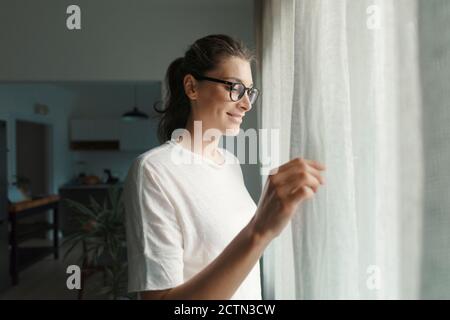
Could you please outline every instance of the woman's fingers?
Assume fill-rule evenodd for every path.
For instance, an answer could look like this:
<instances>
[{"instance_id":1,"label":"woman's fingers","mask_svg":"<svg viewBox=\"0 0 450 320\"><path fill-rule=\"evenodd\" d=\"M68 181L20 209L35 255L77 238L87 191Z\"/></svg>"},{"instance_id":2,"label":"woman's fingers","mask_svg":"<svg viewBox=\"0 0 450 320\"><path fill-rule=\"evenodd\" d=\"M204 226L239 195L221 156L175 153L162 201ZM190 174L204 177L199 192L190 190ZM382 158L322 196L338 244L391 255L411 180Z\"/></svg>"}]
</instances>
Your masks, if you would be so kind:
<instances>
[{"instance_id":1,"label":"woman's fingers","mask_svg":"<svg viewBox=\"0 0 450 320\"><path fill-rule=\"evenodd\" d=\"M280 193L283 195L288 195L297 189L302 186L307 186L312 189L316 193L320 185L320 181L316 177L310 173L306 172L297 172L289 177L281 187L280 185Z\"/></svg>"},{"instance_id":2,"label":"woman's fingers","mask_svg":"<svg viewBox=\"0 0 450 320\"><path fill-rule=\"evenodd\" d=\"M322 176L320 170L319 170L312 166L308 166L307 168L308 172L315 176L319 181L322 185L325 184L325 180Z\"/></svg>"},{"instance_id":3,"label":"woman's fingers","mask_svg":"<svg viewBox=\"0 0 450 320\"><path fill-rule=\"evenodd\" d=\"M316 193L320 185L320 181L315 176L308 172L298 175L299 179L295 180L291 184L293 190L297 188L302 186L306 186L310 188Z\"/></svg>"},{"instance_id":4,"label":"woman's fingers","mask_svg":"<svg viewBox=\"0 0 450 320\"><path fill-rule=\"evenodd\" d=\"M278 235L291 217L297 206L301 200L312 198L320 186L325 181L321 176L321 171L325 170L325 166L315 161L296 158L271 171L263 190L261 199L258 204L258 215L255 223L261 232L272 235Z\"/></svg>"},{"instance_id":5,"label":"woman's fingers","mask_svg":"<svg viewBox=\"0 0 450 320\"><path fill-rule=\"evenodd\" d=\"M281 170L274 176L274 180L283 183L288 180L292 177L296 177L299 173L303 172L307 172L311 174L317 178L320 182L321 184L325 184L325 180L321 175L320 170L319 170L314 167L310 165L305 161L305 162L295 164L295 163Z\"/></svg>"},{"instance_id":6,"label":"woman's fingers","mask_svg":"<svg viewBox=\"0 0 450 320\"><path fill-rule=\"evenodd\" d=\"M308 165L313 167L317 170L318 170L322 171L326 169L325 165L322 164L317 161L313 160L304 159L299 157L292 159L286 163L281 166L277 168L277 172L281 172L295 166L300 167L304 165Z\"/></svg>"},{"instance_id":7,"label":"woman's fingers","mask_svg":"<svg viewBox=\"0 0 450 320\"><path fill-rule=\"evenodd\" d=\"M295 190L290 194L288 195L288 199L293 202L297 201L301 199L308 199L313 197L314 196L314 192L310 187L306 186L303 186Z\"/></svg>"},{"instance_id":8,"label":"woman's fingers","mask_svg":"<svg viewBox=\"0 0 450 320\"><path fill-rule=\"evenodd\" d=\"M325 165L314 160L309 160L305 159L306 162L310 165L318 170L322 170L320 171L326 170L326 169Z\"/></svg>"}]
</instances>

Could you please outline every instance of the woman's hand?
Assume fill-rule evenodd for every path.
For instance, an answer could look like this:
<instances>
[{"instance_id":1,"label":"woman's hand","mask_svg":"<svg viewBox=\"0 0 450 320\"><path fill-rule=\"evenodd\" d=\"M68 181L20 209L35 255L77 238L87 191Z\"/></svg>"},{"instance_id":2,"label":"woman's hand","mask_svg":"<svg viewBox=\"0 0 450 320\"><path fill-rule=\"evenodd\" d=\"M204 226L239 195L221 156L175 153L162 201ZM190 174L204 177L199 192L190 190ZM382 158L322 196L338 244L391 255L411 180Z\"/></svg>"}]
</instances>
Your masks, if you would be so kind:
<instances>
[{"instance_id":1,"label":"woman's hand","mask_svg":"<svg viewBox=\"0 0 450 320\"><path fill-rule=\"evenodd\" d=\"M259 236L270 239L270 240L278 236L291 219L299 204L305 200L313 197L318 190L319 186L325 183L324 178L320 176L321 171L325 170L325 166L315 161L300 158L296 158L271 171L263 190L253 222L254 232Z\"/></svg>"}]
</instances>

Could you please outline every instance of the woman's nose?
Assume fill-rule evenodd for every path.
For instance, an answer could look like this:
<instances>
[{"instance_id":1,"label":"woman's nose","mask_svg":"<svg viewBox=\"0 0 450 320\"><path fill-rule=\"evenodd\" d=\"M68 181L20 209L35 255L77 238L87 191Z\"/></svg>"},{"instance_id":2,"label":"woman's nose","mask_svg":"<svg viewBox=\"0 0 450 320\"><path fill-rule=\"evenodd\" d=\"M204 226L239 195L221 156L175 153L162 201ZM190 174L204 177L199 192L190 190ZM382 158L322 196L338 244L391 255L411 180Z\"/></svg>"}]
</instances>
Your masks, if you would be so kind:
<instances>
[{"instance_id":1,"label":"woman's nose","mask_svg":"<svg viewBox=\"0 0 450 320\"><path fill-rule=\"evenodd\" d=\"M247 90L244 95L240 101L239 102L239 106L245 110L245 111L249 111L252 107L248 94Z\"/></svg>"}]
</instances>

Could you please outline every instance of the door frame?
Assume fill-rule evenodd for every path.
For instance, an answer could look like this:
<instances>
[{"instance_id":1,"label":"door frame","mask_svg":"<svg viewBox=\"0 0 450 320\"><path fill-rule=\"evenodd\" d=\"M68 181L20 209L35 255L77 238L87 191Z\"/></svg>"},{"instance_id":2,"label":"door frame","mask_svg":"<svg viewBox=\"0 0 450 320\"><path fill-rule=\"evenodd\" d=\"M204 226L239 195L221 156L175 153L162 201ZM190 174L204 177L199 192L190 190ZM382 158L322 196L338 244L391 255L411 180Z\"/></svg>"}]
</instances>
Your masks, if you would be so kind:
<instances>
[{"instance_id":1,"label":"door frame","mask_svg":"<svg viewBox=\"0 0 450 320\"><path fill-rule=\"evenodd\" d=\"M48 118L43 118L38 115L12 112L2 113L0 110L0 120L5 121L7 126L7 147L9 151L7 156L8 176L7 174L8 183L8 187L14 178L13 176L17 173L16 168L16 153L11 151L16 144L16 121L26 121L46 125L48 129L47 142L48 147L47 154L48 167L47 174L49 192L53 193L54 188L55 186L53 170L50 169L54 167L55 158L54 157L54 143L55 139L54 134L54 119Z\"/></svg>"}]
</instances>

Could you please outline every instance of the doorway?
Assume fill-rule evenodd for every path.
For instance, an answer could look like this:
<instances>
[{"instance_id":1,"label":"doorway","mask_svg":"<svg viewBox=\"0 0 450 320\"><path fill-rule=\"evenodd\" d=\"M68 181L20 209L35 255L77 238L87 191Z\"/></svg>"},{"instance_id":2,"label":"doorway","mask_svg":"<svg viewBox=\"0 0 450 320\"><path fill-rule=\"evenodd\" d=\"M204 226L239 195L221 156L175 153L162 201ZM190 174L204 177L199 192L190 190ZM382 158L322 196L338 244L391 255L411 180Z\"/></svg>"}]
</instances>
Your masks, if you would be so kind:
<instances>
[{"instance_id":1,"label":"doorway","mask_svg":"<svg viewBox=\"0 0 450 320\"><path fill-rule=\"evenodd\" d=\"M28 121L18 120L16 122L16 178L21 179L28 192L29 196L33 198L49 194L49 126L45 124L36 123Z\"/></svg>"},{"instance_id":2,"label":"doorway","mask_svg":"<svg viewBox=\"0 0 450 320\"><path fill-rule=\"evenodd\" d=\"M50 192L50 169L50 158L49 154L50 148L50 126L45 124L37 123L29 121L17 120L16 125L16 181L20 181L22 192L32 199L36 199L42 196L47 196ZM39 215L27 217L22 219L20 228L38 229L38 226L46 224L51 218L51 214L49 211L46 215ZM50 240L49 233L44 228L42 232L36 233L36 237L45 241ZM34 240L33 244L37 244Z\"/></svg>"}]
</instances>

